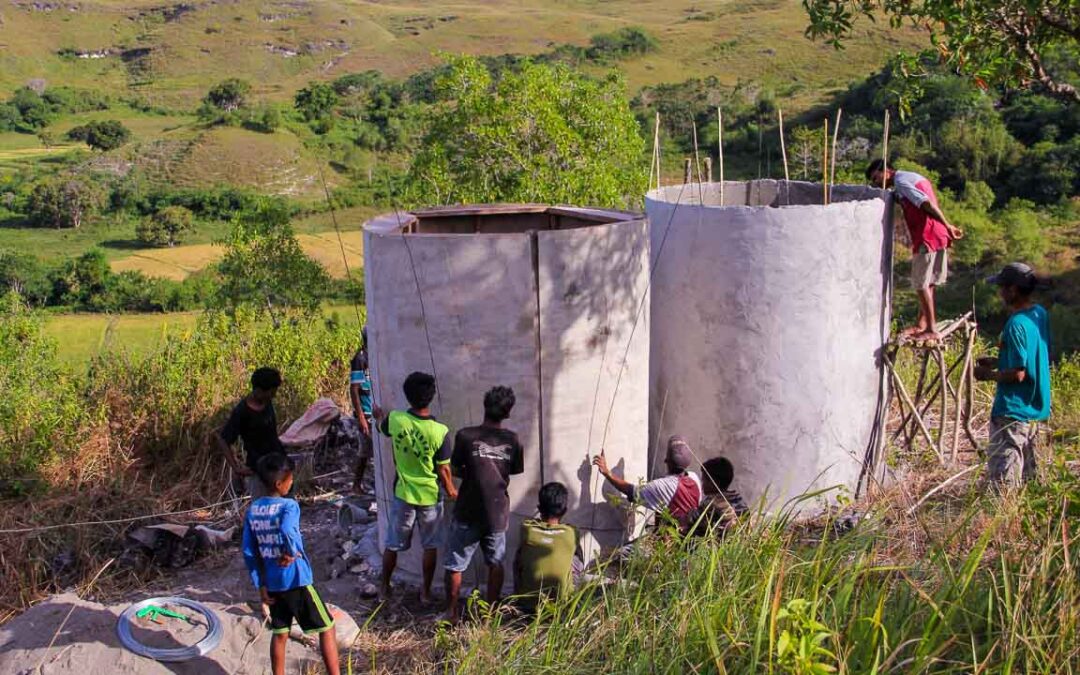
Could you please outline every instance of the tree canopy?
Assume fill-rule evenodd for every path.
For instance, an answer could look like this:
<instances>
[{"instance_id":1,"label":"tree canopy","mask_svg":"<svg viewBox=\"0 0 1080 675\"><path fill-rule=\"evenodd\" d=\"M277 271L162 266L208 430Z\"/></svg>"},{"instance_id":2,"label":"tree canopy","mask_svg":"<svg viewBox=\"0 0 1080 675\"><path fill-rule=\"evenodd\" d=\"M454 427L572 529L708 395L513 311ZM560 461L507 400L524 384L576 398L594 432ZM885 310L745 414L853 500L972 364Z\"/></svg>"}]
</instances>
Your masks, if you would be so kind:
<instances>
[{"instance_id":1,"label":"tree canopy","mask_svg":"<svg viewBox=\"0 0 1080 675\"><path fill-rule=\"evenodd\" d=\"M306 312L316 311L329 286L329 276L323 267L304 253L290 225L291 212L284 200L266 197L236 217L230 237L226 242L226 254L219 267L222 278L220 296L223 304L234 308L242 304L249 304L259 308L284 309L296 309Z\"/></svg>"},{"instance_id":2,"label":"tree canopy","mask_svg":"<svg viewBox=\"0 0 1080 675\"><path fill-rule=\"evenodd\" d=\"M559 64L526 63L495 75L475 57L454 58L435 83L437 100L425 138L410 170L411 201L426 204L477 203L508 201L563 203L613 207L635 203L645 189L645 146L619 75L613 74L597 80Z\"/></svg>"},{"instance_id":3,"label":"tree canopy","mask_svg":"<svg viewBox=\"0 0 1080 675\"><path fill-rule=\"evenodd\" d=\"M235 78L230 78L219 83L209 90L204 102L226 112L234 112L247 104L247 98L250 93L251 87L248 82Z\"/></svg>"},{"instance_id":4,"label":"tree canopy","mask_svg":"<svg viewBox=\"0 0 1080 675\"><path fill-rule=\"evenodd\" d=\"M879 14L886 14L895 27L907 22L931 30L932 44L948 63L984 86L1032 87L1060 100L1075 104L1080 102L1080 89L1068 70L1070 60L1073 70L1080 47L1080 3L1075 0L922 0L802 0L811 22L806 31L811 38L824 38L838 48L853 34L855 22L861 16L872 20Z\"/></svg>"},{"instance_id":5,"label":"tree canopy","mask_svg":"<svg viewBox=\"0 0 1080 675\"><path fill-rule=\"evenodd\" d=\"M27 208L30 219L40 226L49 226L57 228L79 228L87 216L96 212L103 204L103 197L101 189L91 181L79 176L61 176L55 178L47 179L37 184L30 193Z\"/></svg>"},{"instance_id":6,"label":"tree canopy","mask_svg":"<svg viewBox=\"0 0 1080 675\"><path fill-rule=\"evenodd\" d=\"M93 149L103 151L108 151L116 149L127 143L131 137L131 131L117 120L103 120L90 123L72 128L66 135L71 140L79 140L84 142Z\"/></svg>"}]
</instances>

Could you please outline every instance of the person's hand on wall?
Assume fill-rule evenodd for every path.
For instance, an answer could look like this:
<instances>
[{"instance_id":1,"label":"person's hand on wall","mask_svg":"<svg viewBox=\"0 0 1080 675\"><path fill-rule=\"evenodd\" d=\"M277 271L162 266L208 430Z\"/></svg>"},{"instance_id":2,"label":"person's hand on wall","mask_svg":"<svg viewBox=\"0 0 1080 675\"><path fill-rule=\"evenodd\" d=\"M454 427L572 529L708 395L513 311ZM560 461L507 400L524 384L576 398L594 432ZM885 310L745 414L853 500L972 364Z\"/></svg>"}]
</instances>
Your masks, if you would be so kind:
<instances>
[{"instance_id":1,"label":"person's hand on wall","mask_svg":"<svg viewBox=\"0 0 1080 675\"><path fill-rule=\"evenodd\" d=\"M596 466L601 475L607 477L610 473L603 450L601 450L601 454L594 456L592 464Z\"/></svg>"}]
</instances>

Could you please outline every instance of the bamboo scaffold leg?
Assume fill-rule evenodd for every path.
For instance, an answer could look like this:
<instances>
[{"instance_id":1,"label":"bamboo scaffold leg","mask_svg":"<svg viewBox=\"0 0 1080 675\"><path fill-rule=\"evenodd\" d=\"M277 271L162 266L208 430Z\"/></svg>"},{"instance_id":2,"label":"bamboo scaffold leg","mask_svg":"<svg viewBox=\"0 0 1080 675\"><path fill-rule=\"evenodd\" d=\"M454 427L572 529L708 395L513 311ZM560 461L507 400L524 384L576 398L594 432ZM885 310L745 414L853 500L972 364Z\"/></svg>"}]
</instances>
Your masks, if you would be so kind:
<instances>
[{"instance_id":1,"label":"bamboo scaffold leg","mask_svg":"<svg viewBox=\"0 0 1080 675\"><path fill-rule=\"evenodd\" d=\"M897 395L900 422L891 435L891 442L902 440L902 445L909 451L917 451L921 438L942 464L955 464L959 459L961 429L974 447L975 441L971 428L974 358L974 349L977 337L977 328L973 314L969 313L957 319L938 325L939 339L927 342L916 342L904 337L891 343L885 353L884 362ZM908 391L897 371L898 356L902 348L911 349L918 364L919 372L913 397Z\"/></svg>"}]
</instances>

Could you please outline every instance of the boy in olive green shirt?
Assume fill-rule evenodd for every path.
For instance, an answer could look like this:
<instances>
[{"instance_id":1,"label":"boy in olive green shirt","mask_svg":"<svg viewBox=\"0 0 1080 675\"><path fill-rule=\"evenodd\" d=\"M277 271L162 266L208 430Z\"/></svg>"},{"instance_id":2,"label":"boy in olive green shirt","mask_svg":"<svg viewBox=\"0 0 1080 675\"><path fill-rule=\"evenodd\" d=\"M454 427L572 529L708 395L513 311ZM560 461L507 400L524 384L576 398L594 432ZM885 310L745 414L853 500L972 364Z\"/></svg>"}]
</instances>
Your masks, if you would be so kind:
<instances>
[{"instance_id":1,"label":"boy in olive green shirt","mask_svg":"<svg viewBox=\"0 0 1080 675\"><path fill-rule=\"evenodd\" d=\"M514 560L515 594L522 596L521 601L526 609L534 608L539 595L557 598L565 598L573 588L573 574L575 567L580 567L580 555L577 531L572 526L560 523L568 508L569 498L567 489L562 483L552 482L544 485L539 492L539 520L524 520L521 526L519 547Z\"/></svg>"},{"instance_id":2,"label":"boy in olive green shirt","mask_svg":"<svg viewBox=\"0 0 1080 675\"><path fill-rule=\"evenodd\" d=\"M452 480L450 466L452 446L448 427L435 420L430 414L429 406L436 393L435 377L425 373L413 372L405 380L403 389L410 406L409 411L392 411L388 414L376 406L373 411L381 432L392 439L396 475L389 513L389 521L383 560L381 592L384 599L389 598L391 578L397 562L397 554L410 548L413 531L418 524L423 552L423 585L420 595L421 603L432 603L431 590L441 538L442 508L440 481L449 500L455 500L457 492Z\"/></svg>"}]
</instances>

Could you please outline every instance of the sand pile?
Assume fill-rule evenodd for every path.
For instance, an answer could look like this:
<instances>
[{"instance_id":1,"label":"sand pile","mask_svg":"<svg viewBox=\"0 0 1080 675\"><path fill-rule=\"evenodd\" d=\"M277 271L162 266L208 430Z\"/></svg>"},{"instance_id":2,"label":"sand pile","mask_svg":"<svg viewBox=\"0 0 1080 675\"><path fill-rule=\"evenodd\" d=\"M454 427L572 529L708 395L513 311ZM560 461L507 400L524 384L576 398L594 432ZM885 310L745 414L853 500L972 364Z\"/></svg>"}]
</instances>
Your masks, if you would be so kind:
<instances>
[{"instance_id":1,"label":"sand pile","mask_svg":"<svg viewBox=\"0 0 1080 675\"><path fill-rule=\"evenodd\" d=\"M259 674L269 672L269 631L262 626L262 619L246 604L222 604L204 601L217 615L223 626L223 635L220 645L206 656L181 663L164 664L135 655L122 647L116 633L117 618L128 604L108 606L82 600L72 593L56 596L32 608L0 628L0 673L15 675L45 673L73 673L99 675L110 673L230 675ZM160 626L151 623L132 631L140 641L150 645L177 647L198 641L205 633L204 629L190 626L179 620L162 618ZM306 663L321 662L316 650L291 640L288 649L287 672L296 672ZM339 620L339 628L355 630L355 623Z\"/></svg>"}]
</instances>

